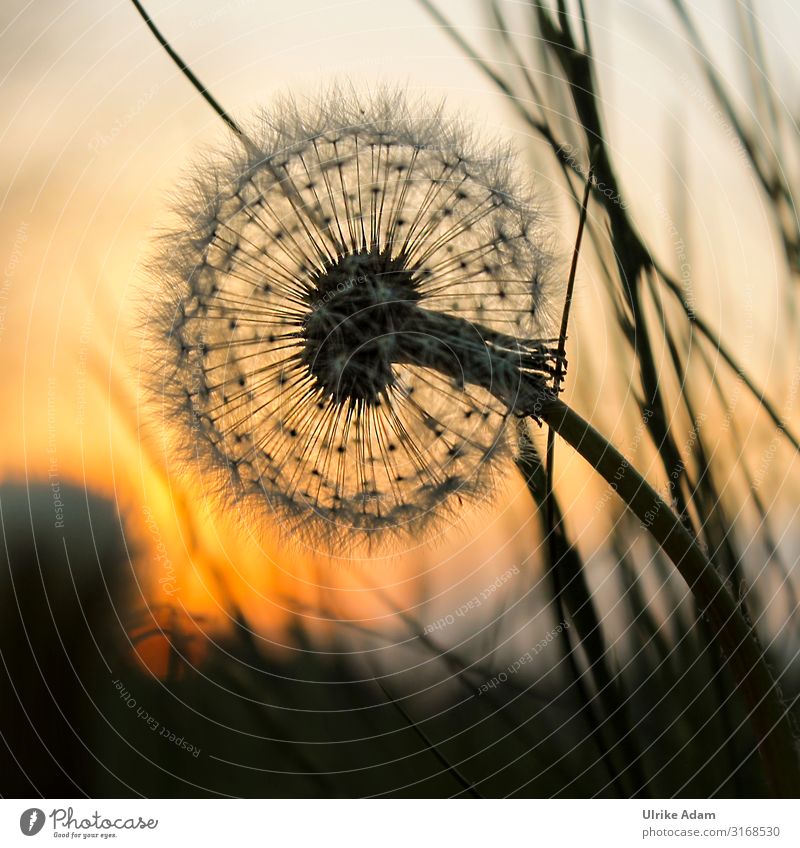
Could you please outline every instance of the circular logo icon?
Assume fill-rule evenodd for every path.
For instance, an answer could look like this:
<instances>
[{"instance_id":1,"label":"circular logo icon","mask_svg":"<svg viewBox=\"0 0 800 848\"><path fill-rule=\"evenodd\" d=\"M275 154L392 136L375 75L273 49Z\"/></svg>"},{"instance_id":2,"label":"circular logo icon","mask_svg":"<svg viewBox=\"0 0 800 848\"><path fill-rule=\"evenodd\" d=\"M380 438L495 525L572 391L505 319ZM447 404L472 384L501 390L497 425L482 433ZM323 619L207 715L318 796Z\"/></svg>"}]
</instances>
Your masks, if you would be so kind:
<instances>
[{"instance_id":1,"label":"circular logo icon","mask_svg":"<svg viewBox=\"0 0 800 848\"><path fill-rule=\"evenodd\" d=\"M23 834L30 836L38 834L44 825L45 821L45 815L42 809L36 808L31 808L24 811L20 817L20 828Z\"/></svg>"}]
</instances>

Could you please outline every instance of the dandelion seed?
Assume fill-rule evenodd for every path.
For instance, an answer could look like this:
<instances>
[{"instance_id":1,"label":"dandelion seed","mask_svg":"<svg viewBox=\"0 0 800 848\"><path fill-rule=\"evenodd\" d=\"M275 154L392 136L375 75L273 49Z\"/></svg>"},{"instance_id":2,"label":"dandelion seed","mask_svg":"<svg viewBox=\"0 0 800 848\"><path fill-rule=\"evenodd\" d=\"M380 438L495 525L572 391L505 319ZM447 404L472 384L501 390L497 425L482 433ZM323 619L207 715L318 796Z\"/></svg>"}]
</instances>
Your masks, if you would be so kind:
<instances>
[{"instance_id":1,"label":"dandelion seed","mask_svg":"<svg viewBox=\"0 0 800 848\"><path fill-rule=\"evenodd\" d=\"M441 109L410 109L402 95L384 93L367 101L335 91L305 110L288 100L264 116L243 151L200 168L190 196L181 199L182 226L164 239L153 309L158 362L153 385L190 455L223 472L226 492L305 523L313 515L317 529L372 530L405 527L437 514L449 497L470 498L487 486L509 456L508 416L535 413L541 394L553 394L554 349L545 339L549 268L539 217L527 199L515 194L508 150L482 151L459 124L447 119Z\"/></svg>"}]
</instances>

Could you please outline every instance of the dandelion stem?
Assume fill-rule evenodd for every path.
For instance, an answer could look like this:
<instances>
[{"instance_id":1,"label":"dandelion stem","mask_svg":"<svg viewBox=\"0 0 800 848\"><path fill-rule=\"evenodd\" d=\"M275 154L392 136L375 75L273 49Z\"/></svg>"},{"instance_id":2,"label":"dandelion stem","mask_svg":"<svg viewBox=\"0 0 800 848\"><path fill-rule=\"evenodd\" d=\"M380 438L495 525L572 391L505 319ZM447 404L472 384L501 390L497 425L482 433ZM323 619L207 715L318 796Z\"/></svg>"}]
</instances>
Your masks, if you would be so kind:
<instances>
[{"instance_id":1,"label":"dandelion stem","mask_svg":"<svg viewBox=\"0 0 800 848\"><path fill-rule=\"evenodd\" d=\"M130 0L161 46L190 82L201 95L233 132L243 138L243 132L239 126L191 70L188 66L172 47L157 27L144 8L138 0Z\"/></svg>"},{"instance_id":2,"label":"dandelion stem","mask_svg":"<svg viewBox=\"0 0 800 848\"><path fill-rule=\"evenodd\" d=\"M579 453L606 480L643 524L673 562L693 593L702 614L706 616L718 645L730 664L745 700L770 791L775 797L796 797L800 786L800 766L787 710L781 700L778 687L771 675L755 633L743 617L735 600L697 542L668 505L649 484L609 442L585 420L559 399L548 398L542 400L539 412L543 420Z\"/></svg>"},{"instance_id":3,"label":"dandelion stem","mask_svg":"<svg viewBox=\"0 0 800 848\"><path fill-rule=\"evenodd\" d=\"M570 603L570 614L578 627L578 640L589 658L593 674L599 685L598 695L608 712L610 725L616 736L610 750L604 745L601 729L603 724L595 713L597 709L577 666L569 632L565 629L561 631L566 656L586 714L605 763L621 796L628 797L636 794L648 797L645 779L630 736L626 733L624 703L620 703L621 691L610 670L606 658L607 652L580 561L567 539L562 517L553 492L555 468L555 430L548 426L547 431L544 496L545 518L549 557L549 570L558 620L563 621L568 613L565 597L584 591L584 598L580 604ZM595 148L592 152L581 205L577 232L566 289L553 376L553 387L560 387L566 361L566 343L575 281L591 191L593 187ZM614 767L611 756L613 750L621 751L626 760L623 768Z\"/></svg>"},{"instance_id":4,"label":"dandelion stem","mask_svg":"<svg viewBox=\"0 0 800 848\"><path fill-rule=\"evenodd\" d=\"M593 182L594 166L592 157L586 181L579 219L578 227L566 291L559 336L558 355L555 365L555 371L553 384L557 391L562 378L564 361L566 354L566 341L580 249L587 216L589 199ZM548 428L546 451L546 496L548 526L552 532L554 521L553 486L555 454L555 445L554 432L552 428Z\"/></svg>"}]
</instances>

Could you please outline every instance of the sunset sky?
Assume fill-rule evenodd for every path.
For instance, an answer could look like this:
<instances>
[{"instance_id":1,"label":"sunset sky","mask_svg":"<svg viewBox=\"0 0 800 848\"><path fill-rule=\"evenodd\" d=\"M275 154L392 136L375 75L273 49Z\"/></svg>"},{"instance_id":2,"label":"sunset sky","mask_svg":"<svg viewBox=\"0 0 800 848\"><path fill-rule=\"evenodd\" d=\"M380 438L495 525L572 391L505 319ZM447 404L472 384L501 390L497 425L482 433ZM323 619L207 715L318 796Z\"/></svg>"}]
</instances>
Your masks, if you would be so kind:
<instances>
[{"instance_id":1,"label":"sunset sky","mask_svg":"<svg viewBox=\"0 0 800 848\"><path fill-rule=\"evenodd\" d=\"M447 608L527 556L532 568L526 587L539 578L528 494L514 478L493 513L468 516L469 543L458 528L437 544L341 566L303 551L280 549L270 528L250 539L233 516L222 516L200 484L161 464L161 446L140 415L136 371L142 366L136 328L144 268L158 227L168 222L169 194L204 149L226 144L226 129L160 49L128 1L108 0L54 3L5 0L0 13L0 105L5 118L0 135L0 362L0 474L7 479L72 481L114 497L131 526L133 567L144 598L164 597L164 550L177 570L178 599L187 609L223 617L218 570L256 622L279 641L281 628L297 597L323 619L325 606L389 629L390 608L372 589L376 584L408 610L433 597L424 616L435 615L437 592L448 588ZM689 229L680 235L692 252L692 275L704 284L695 294L696 308L724 336L796 423L800 418L800 401L791 405L791 353L775 340L785 313L777 243L731 136L703 93L701 78L672 22L646 13L650 5L609 2L591 3L612 149L625 167L627 188L654 245L669 267L680 268L681 258L669 221L676 168L687 183ZM277 93L313 94L334 79L347 79L364 88L399 83L434 100L442 97L479 131L513 139L527 165L537 166L524 130L490 84L413 0L382 2L151 0L148 10L178 51L231 113L244 123ZM588 265L581 269L570 355L572 374L584 367L602 376L604 360L615 355L594 307L597 278ZM800 19L783 4L762 4L774 76L800 114L800 94L787 83L796 74ZM552 213L561 252L570 253L575 222L551 174L538 174L535 181ZM485 21L469 1L444 0L439 5L488 56L493 49ZM598 377L594 404L580 394L585 413L630 447L631 435ZM715 3L697 5L724 72L738 57ZM566 450L558 472L568 503L587 488L603 489ZM592 544L601 542L606 526L585 511L572 517ZM772 491L777 516L782 508L782 489ZM201 542L186 537L187 521Z\"/></svg>"}]
</instances>

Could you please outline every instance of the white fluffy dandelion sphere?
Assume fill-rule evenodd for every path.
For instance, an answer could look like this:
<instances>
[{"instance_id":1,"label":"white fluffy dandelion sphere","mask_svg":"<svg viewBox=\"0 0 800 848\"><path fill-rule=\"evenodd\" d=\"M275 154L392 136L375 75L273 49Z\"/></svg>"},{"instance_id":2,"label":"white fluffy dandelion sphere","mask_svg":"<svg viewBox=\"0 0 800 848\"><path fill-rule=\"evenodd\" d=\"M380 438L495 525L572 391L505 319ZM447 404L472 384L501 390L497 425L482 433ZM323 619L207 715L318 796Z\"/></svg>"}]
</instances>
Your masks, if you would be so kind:
<instances>
[{"instance_id":1,"label":"white fluffy dandelion sphere","mask_svg":"<svg viewBox=\"0 0 800 848\"><path fill-rule=\"evenodd\" d=\"M155 354L149 389L158 397L166 425L192 461L216 473L223 491L285 521L297 520L316 529L365 531L409 527L438 513L447 499L475 497L508 458L506 424L511 413L534 413L537 393L552 392L553 350L545 343L548 261L538 214L515 178L508 149L483 149L460 124L425 103L410 107L402 93L363 98L335 91L304 108L288 99L260 119L239 152L204 162L178 205L182 224L163 238L147 325Z\"/></svg>"}]
</instances>

